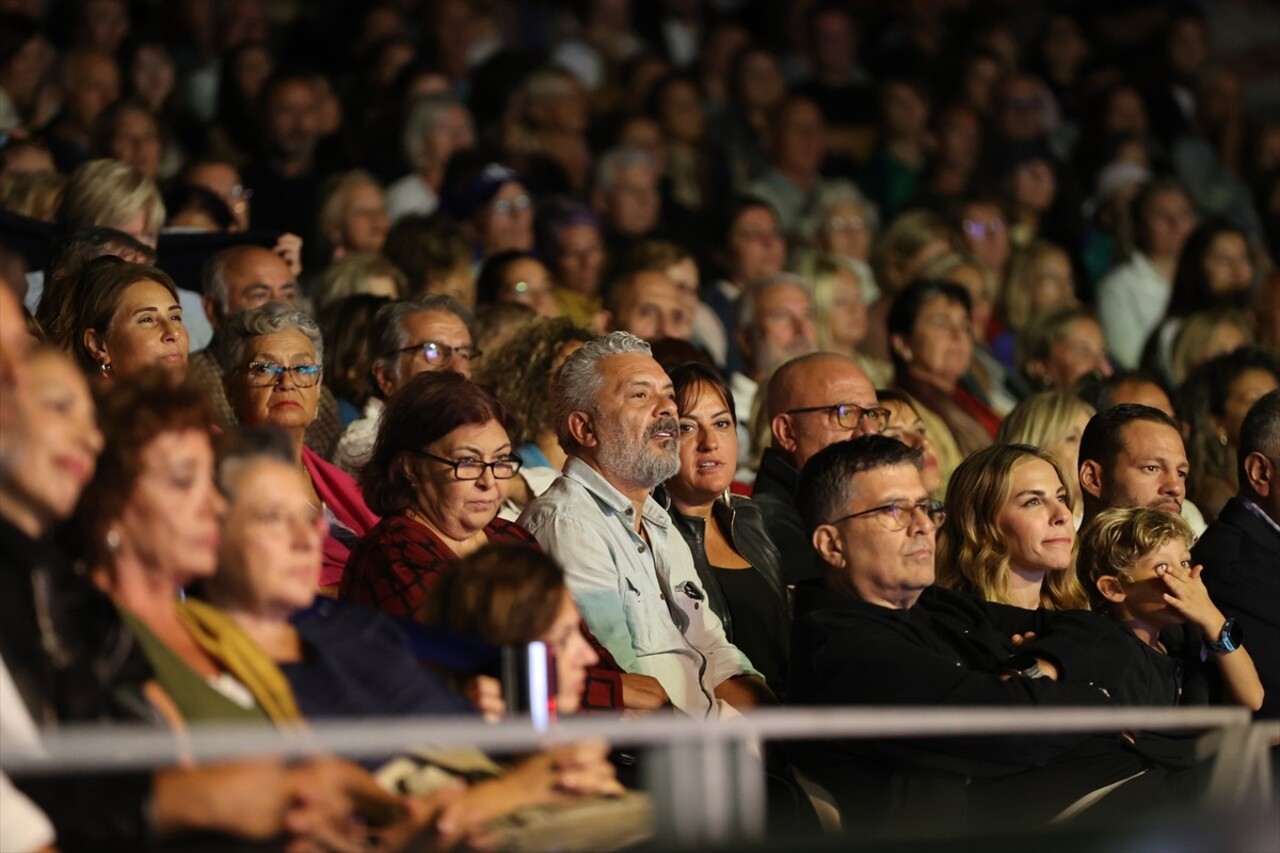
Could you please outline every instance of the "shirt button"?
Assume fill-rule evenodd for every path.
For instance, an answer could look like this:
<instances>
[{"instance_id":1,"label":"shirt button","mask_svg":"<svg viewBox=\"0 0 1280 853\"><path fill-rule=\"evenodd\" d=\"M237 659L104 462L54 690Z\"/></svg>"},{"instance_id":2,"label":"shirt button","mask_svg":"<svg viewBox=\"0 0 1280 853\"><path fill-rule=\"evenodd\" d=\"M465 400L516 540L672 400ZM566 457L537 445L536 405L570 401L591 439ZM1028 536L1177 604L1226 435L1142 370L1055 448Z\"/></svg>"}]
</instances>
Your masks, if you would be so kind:
<instances>
[{"instance_id":1,"label":"shirt button","mask_svg":"<svg viewBox=\"0 0 1280 853\"><path fill-rule=\"evenodd\" d=\"M647 549L645 545L643 544L642 544L638 546L638 551L641 555L642 554L646 553Z\"/></svg>"},{"instance_id":2,"label":"shirt button","mask_svg":"<svg viewBox=\"0 0 1280 853\"><path fill-rule=\"evenodd\" d=\"M634 509L633 507L630 507L626 508L625 513L628 517L634 515Z\"/></svg>"}]
</instances>

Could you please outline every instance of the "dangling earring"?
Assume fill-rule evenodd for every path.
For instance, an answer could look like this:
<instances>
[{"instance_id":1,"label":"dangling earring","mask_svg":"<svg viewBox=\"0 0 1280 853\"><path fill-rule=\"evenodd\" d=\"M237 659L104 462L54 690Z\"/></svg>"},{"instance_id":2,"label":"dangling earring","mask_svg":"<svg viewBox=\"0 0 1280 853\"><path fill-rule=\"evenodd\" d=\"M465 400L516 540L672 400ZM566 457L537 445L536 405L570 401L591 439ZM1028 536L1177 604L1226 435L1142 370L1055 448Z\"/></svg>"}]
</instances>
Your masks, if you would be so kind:
<instances>
[{"instance_id":1,"label":"dangling earring","mask_svg":"<svg viewBox=\"0 0 1280 853\"><path fill-rule=\"evenodd\" d=\"M1221 446L1226 447L1228 444L1228 438L1224 430L1223 432L1219 432L1217 437L1219 442Z\"/></svg>"},{"instance_id":2,"label":"dangling earring","mask_svg":"<svg viewBox=\"0 0 1280 853\"><path fill-rule=\"evenodd\" d=\"M120 550L121 544L121 538L119 533L115 528L107 530L105 537L105 542L108 548L112 553L116 553Z\"/></svg>"}]
</instances>

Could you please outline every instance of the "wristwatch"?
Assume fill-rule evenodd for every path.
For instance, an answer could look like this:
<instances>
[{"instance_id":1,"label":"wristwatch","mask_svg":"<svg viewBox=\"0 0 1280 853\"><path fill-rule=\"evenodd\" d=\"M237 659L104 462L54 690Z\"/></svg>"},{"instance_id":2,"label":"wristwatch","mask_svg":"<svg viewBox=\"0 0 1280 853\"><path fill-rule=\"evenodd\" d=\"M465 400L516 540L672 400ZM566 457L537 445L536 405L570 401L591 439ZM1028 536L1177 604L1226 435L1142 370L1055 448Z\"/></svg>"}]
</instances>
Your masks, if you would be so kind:
<instances>
[{"instance_id":1,"label":"wristwatch","mask_svg":"<svg viewBox=\"0 0 1280 853\"><path fill-rule=\"evenodd\" d=\"M1044 677L1044 672L1040 669L1038 660L1033 655L1025 653L1017 653L1006 659L1003 665L1003 670L1007 673L1030 679L1036 679Z\"/></svg>"},{"instance_id":2,"label":"wristwatch","mask_svg":"<svg viewBox=\"0 0 1280 853\"><path fill-rule=\"evenodd\" d=\"M1213 651L1225 653L1233 652L1243 645L1244 627L1233 618L1228 618L1224 624L1216 640L1207 640L1206 645Z\"/></svg>"}]
</instances>

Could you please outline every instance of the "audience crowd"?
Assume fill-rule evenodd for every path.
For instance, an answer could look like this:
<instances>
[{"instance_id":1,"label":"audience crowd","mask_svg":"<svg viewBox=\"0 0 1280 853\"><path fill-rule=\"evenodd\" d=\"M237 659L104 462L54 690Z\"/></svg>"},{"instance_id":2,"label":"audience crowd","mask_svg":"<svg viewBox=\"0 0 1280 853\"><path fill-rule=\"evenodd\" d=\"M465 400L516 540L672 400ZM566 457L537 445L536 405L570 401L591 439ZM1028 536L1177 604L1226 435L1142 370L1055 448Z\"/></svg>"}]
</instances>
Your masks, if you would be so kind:
<instances>
[{"instance_id":1,"label":"audience crowd","mask_svg":"<svg viewBox=\"0 0 1280 853\"><path fill-rule=\"evenodd\" d=\"M1280 716L1280 8L1266 2L759 0L398 0L320 4L241 0L16 0L0 3L0 727L5 755L41 755L41 737L58 725L132 723L174 733L212 721L295 729L328 717L518 714L502 660L529 643L545 644L557 713L727 720L763 706L1243 706L1264 719ZM0 849L165 843L195 838L284 841L296 849L435 849L466 843L585 849L624 846L652 833L648 800L628 788L646 757L590 740L516 756L408 744L374 768L336 758L186 762L146 772L0 776ZM1119 732L772 743L763 752L773 832L817 831L805 792L835 804L849 827L885 837L1041 829L1055 820L1111 820L1197 799L1204 756L1187 733Z\"/></svg>"}]
</instances>

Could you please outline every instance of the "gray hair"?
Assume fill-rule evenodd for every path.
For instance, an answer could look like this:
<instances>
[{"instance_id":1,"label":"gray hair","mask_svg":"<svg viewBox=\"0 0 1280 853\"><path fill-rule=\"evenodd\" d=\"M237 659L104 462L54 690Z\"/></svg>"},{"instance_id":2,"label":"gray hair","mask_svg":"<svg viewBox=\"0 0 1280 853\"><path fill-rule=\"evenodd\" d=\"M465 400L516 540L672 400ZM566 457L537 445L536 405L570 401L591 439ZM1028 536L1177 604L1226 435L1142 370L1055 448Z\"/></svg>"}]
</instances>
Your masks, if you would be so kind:
<instances>
[{"instance_id":1,"label":"gray hair","mask_svg":"<svg viewBox=\"0 0 1280 853\"><path fill-rule=\"evenodd\" d=\"M311 342L315 350L317 364L323 364L323 336L320 328L314 319L304 312L280 301L272 301L255 308L234 314L223 323L220 329L219 363L225 378L230 376L244 366L244 358L250 341L259 336L277 333L292 329L303 333Z\"/></svg>"},{"instance_id":2,"label":"gray hair","mask_svg":"<svg viewBox=\"0 0 1280 853\"><path fill-rule=\"evenodd\" d=\"M229 260L238 247L230 247L215 254L206 261L201 270L201 280L202 294L216 306L219 313L225 315L229 308L229 287L226 277L226 268Z\"/></svg>"},{"instance_id":3,"label":"gray hair","mask_svg":"<svg viewBox=\"0 0 1280 853\"><path fill-rule=\"evenodd\" d=\"M878 207L853 183L846 180L836 180L823 184L811 208L812 212L799 223L796 230L796 236L806 243L816 243L823 225L829 216L833 208L846 203L855 203L863 209L868 230L873 237L878 233L880 222Z\"/></svg>"},{"instance_id":4,"label":"gray hair","mask_svg":"<svg viewBox=\"0 0 1280 853\"><path fill-rule=\"evenodd\" d=\"M471 312L451 297L441 294L429 294L410 299L391 303L379 309L370 326L368 341L372 368L383 368L393 382L400 382L400 352L410 345L406 323L411 316L426 312L443 312L453 314L463 322L473 343L477 340L474 319Z\"/></svg>"},{"instance_id":5,"label":"gray hair","mask_svg":"<svg viewBox=\"0 0 1280 853\"><path fill-rule=\"evenodd\" d=\"M568 357L555 377L552 392L552 408L557 437L562 448L569 453L576 444L568 431L568 418L573 412L584 411L594 415L598 413L598 398L604 382L599 363L609 357L632 354L652 355L652 349L646 341L628 332L616 331L605 336L591 340Z\"/></svg>"},{"instance_id":6,"label":"gray hair","mask_svg":"<svg viewBox=\"0 0 1280 853\"><path fill-rule=\"evenodd\" d=\"M422 141L425 134L439 123L444 115L453 107L461 107L466 114L468 123L472 124L472 117L464 104L450 95L441 93L432 93L415 98L411 103L402 136L403 149L407 159L417 169L422 168Z\"/></svg>"},{"instance_id":7,"label":"gray hair","mask_svg":"<svg viewBox=\"0 0 1280 853\"><path fill-rule=\"evenodd\" d=\"M750 329L753 325L756 313L756 304L764 291L774 287L786 285L800 288L812 299L812 287L806 279L793 273L784 272L760 277L750 282L737 301L736 326L740 329Z\"/></svg>"},{"instance_id":8,"label":"gray hair","mask_svg":"<svg viewBox=\"0 0 1280 853\"><path fill-rule=\"evenodd\" d=\"M606 192L612 190L617 182L617 175L620 170L637 166L642 166L653 170L655 166L653 160L645 150L634 146L620 146L608 150L601 157L597 164L595 172L595 188Z\"/></svg>"}]
</instances>

